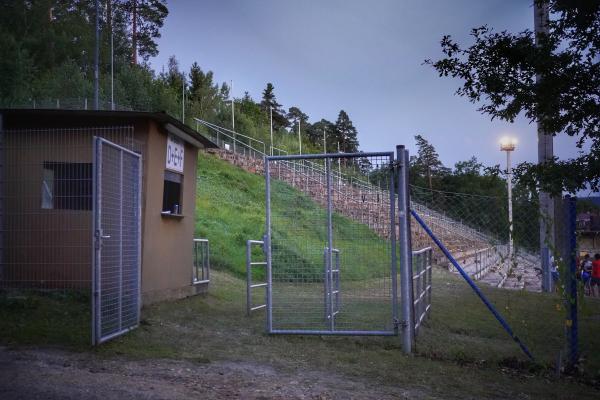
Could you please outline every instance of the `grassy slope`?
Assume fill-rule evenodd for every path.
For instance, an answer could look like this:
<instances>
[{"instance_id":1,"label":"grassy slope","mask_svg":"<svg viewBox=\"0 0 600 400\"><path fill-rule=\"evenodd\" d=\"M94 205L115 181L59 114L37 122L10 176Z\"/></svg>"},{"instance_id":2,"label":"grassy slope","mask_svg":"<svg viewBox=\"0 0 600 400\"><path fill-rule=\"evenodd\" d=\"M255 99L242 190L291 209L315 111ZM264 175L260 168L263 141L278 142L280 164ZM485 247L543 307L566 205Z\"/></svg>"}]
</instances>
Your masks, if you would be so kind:
<instances>
[{"instance_id":1,"label":"grassy slope","mask_svg":"<svg viewBox=\"0 0 600 400\"><path fill-rule=\"evenodd\" d=\"M249 239L260 240L265 232L265 185L263 176L248 173L221 160L212 155L200 154L196 223L196 236L209 238L211 247L211 267L218 269L225 269L239 276L245 276L246 241ZM302 265L318 274L322 268L322 253L327 241L326 236L326 211L307 196L288 185L272 180L273 246L277 248L277 257L282 260L294 260L296 265ZM351 275L344 278L359 278L368 276L381 249L386 247L385 242L365 226L335 213L333 223L334 235L337 239L335 245L344 255L349 254L353 256L344 260ZM256 248L254 255L260 258L260 250ZM360 244L349 239L360 237Z\"/></svg>"}]
</instances>

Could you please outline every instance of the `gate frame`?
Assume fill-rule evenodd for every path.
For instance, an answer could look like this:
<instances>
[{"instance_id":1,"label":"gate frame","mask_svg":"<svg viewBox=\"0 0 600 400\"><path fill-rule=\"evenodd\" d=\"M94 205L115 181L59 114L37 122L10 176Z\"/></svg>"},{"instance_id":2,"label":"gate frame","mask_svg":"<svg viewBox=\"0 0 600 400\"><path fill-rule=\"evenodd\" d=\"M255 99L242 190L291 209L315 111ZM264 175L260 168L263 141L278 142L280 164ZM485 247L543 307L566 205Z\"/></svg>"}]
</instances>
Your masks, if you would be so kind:
<instances>
[{"instance_id":1,"label":"gate frame","mask_svg":"<svg viewBox=\"0 0 600 400\"><path fill-rule=\"evenodd\" d=\"M396 235L396 190L399 198L405 197L407 184L396 187L396 177L405 172L408 177L408 171L398 170L398 165L395 160L394 151L390 152L338 153L313 154L280 156L264 156L265 187L265 206L266 226L265 245L267 268L267 310L266 329L268 334L317 335L373 336L397 336L399 332L398 325L405 325L399 322L398 311L398 286L397 282L398 266L398 259L396 253L398 242ZM390 240L392 244L390 254L391 261L390 270L392 286L392 313L391 317L394 328L390 330L320 330L296 329L292 330L278 329L273 329L272 302L272 258L271 235L271 212L270 161L291 161L325 159L327 184L328 242L328 250L333 248L332 237L332 207L330 163L332 159L351 158L362 158L364 157L388 157L392 171L389 178L390 211ZM401 266L401 270L409 268L408 264ZM331 265L331 249L328 253ZM402 245L399 249L402 253ZM409 231L407 236L411 236Z\"/></svg>"},{"instance_id":2,"label":"gate frame","mask_svg":"<svg viewBox=\"0 0 600 400\"><path fill-rule=\"evenodd\" d=\"M141 275L141 252L142 232L141 228L142 220L142 155L101 137L93 135L92 174L92 264L92 284L91 288L92 299L91 303L92 313L91 329L92 331L92 345L98 345L114 338L122 335L138 327L139 323L142 304ZM99 225L101 218L101 188L98 187L102 173L102 164L101 160L102 152L102 145L107 145L134 156L138 159L138 211L137 230L138 234L137 247L138 293L138 307L137 324L106 336L102 337L100 332L101 326L101 314L100 310L101 304L100 298L101 288L101 279L100 275L101 267L102 233ZM121 156L121 175L122 177L123 160ZM121 181L121 191L122 189L122 179Z\"/></svg>"}]
</instances>

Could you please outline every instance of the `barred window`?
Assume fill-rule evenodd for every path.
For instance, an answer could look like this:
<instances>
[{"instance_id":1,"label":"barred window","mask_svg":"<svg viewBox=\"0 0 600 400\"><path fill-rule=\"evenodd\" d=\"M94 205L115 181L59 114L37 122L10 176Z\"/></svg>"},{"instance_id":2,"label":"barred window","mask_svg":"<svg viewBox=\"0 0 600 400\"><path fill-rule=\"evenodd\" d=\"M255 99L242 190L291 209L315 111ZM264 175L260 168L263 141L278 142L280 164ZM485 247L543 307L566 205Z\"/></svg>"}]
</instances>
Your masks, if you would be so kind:
<instances>
[{"instance_id":1,"label":"barred window","mask_svg":"<svg viewBox=\"0 0 600 400\"><path fill-rule=\"evenodd\" d=\"M86 210L92 210L92 163L86 163L50 162L46 160L43 164L41 206L44 209Z\"/></svg>"}]
</instances>

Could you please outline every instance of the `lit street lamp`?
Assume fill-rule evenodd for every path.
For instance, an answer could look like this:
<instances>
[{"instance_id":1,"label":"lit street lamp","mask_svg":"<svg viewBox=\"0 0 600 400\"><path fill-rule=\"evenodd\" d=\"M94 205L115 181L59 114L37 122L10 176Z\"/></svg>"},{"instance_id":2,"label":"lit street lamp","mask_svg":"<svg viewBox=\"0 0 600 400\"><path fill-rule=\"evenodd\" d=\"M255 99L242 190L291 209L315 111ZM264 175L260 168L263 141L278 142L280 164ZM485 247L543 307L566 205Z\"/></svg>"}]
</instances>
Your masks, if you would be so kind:
<instances>
[{"instance_id":1,"label":"lit street lamp","mask_svg":"<svg viewBox=\"0 0 600 400\"><path fill-rule=\"evenodd\" d=\"M506 151L507 157L507 180L508 202L508 210L509 232L509 243L508 256L509 262L513 262L513 227L512 204L512 180L511 157L511 152L515 150L517 141L515 138L503 137L500 142L501 144L500 151Z\"/></svg>"}]
</instances>

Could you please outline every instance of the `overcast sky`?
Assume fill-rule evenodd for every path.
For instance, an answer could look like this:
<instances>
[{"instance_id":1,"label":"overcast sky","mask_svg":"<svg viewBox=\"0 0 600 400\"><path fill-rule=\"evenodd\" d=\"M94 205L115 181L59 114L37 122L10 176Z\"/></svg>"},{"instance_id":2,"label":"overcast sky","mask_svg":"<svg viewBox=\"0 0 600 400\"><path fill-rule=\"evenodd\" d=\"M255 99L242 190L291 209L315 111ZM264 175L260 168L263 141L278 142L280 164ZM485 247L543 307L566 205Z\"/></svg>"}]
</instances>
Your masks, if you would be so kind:
<instances>
[{"instance_id":1,"label":"overcast sky","mask_svg":"<svg viewBox=\"0 0 600 400\"><path fill-rule=\"evenodd\" d=\"M311 122L324 118L334 122L341 108L348 113L359 133L360 148L365 151L392 151L396 144L404 144L414 153L414 135L420 133L435 145L444 165L451 166L474 155L486 165L505 164L505 154L499 151L499 138L505 134L513 134L520 141L513 157L516 162L537 160L537 139L535 126L522 119L513 124L494 121L476 111L476 106L453 94L459 83L448 78L439 78L432 68L421 63L427 58L441 57L439 41L444 34L451 34L460 44L471 43L469 35L471 28L486 24L495 29L515 32L533 28L532 0L258 0L224 0L180 1L170 0L169 13L159 44L160 55L150 61L153 67L160 72L170 55L175 55L185 70L196 60L204 70L212 70L218 82L234 80L234 97L241 97L246 90L258 101L267 82L273 82L278 101L286 108L297 106L309 115ZM559 137L555 139L555 153L560 157L574 156L577 150L571 138Z\"/></svg>"}]
</instances>

